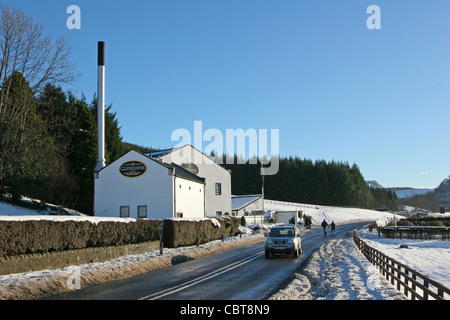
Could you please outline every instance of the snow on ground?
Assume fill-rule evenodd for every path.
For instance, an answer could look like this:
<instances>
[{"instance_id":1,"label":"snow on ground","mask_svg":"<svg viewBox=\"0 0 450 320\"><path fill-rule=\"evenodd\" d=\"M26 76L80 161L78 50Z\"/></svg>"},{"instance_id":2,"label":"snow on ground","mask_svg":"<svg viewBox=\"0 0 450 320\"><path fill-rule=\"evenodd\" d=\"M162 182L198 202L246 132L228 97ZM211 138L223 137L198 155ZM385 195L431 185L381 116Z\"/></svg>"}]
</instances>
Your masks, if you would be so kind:
<instances>
[{"instance_id":1,"label":"snow on ground","mask_svg":"<svg viewBox=\"0 0 450 320\"><path fill-rule=\"evenodd\" d=\"M0 215L14 216L31 215L41 216L44 215L50 215L61 214L62 211L64 214L74 216L87 216L79 211L57 205L47 203L43 204L38 200L30 198L24 197L21 198L20 201L25 206L13 205L7 201L11 198L7 195L0 195ZM25 207L28 206L36 205L39 204L43 207L39 210L36 210Z\"/></svg>"},{"instance_id":2,"label":"snow on ground","mask_svg":"<svg viewBox=\"0 0 450 320\"><path fill-rule=\"evenodd\" d=\"M266 211L285 211L302 210L305 215L311 216L313 225L319 225L325 218L329 224L332 220L336 223L343 223L364 220L370 221L379 220L387 221L393 218L394 214L387 212L383 212L372 210L354 208L336 207L307 204L294 203L268 200L264 200L264 207Z\"/></svg>"},{"instance_id":3,"label":"snow on ground","mask_svg":"<svg viewBox=\"0 0 450 320\"><path fill-rule=\"evenodd\" d=\"M292 280L287 286L270 297L271 300L399 300L404 299L403 294L395 290L393 286L381 276L372 264L361 254L353 243L351 235L343 239L334 239L321 246L318 250L314 252L303 269L294 275Z\"/></svg>"},{"instance_id":4,"label":"snow on ground","mask_svg":"<svg viewBox=\"0 0 450 320\"><path fill-rule=\"evenodd\" d=\"M137 221L133 218L98 217L90 216L73 216L51 215L0 215L0 220L7 221L20 221L39 220L62 221L66 221L70 220L77 221L88 221L95 224L101 221L109 221L128 222Z\"/></svg>"},{"instance_id":5,"label":"snow on ground","mask_svg":"<svg viewBox=\"0 0 450 320\"><path fill-rule=\"evenodd\" d=\"M361 253L353 243L352 237L349 233L346 238L332 240L320 247L311 257L301 272L294 274L291 282L284 288L272 296L271 299L278 300L392 300L408 299L401 292L397 291ZM410 267L449 288L450 288L450 279L448 267L450 263L450 242L439 240L422 240L388 239L378 236L378 232L370 232L368 228L358 232L359 236L369 245L382 252L388 256ZM408 244L408 249L399 247L403 244Z\"/></svg>"},{"instance_id":6,"label":"snow on ground","mask_svg":"<svg viewBox=\"0 0 450 320\"><path fill-rule=\"evenodd\" d=\"M403 239L389 239L381 237L379 238L377 233L366 230L358 235L369 245L401 263L402 263L419 272L440 283L450 289L450 273L449 269L450 263L450 241L443 241L439 239L429 240ZM409 248L400 248L401 245L407 245Z\"/></svg>"}]
</instances>

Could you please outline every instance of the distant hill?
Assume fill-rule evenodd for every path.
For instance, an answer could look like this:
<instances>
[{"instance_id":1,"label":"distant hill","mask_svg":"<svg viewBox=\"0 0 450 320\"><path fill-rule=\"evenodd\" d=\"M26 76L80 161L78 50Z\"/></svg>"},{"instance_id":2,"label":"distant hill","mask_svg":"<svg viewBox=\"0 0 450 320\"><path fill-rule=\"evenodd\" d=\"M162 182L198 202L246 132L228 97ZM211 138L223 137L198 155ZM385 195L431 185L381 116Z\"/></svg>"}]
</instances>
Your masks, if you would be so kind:
<instances>
[{"instance_id":1,"label":"distant hill","mask_svg":"<svg viewBox=\"0 0 450 320\"><path fill-rule=\"evenodd\" d=\"M430 210L438 211L440 207L447 207L447 210L450 210L450 176L441 182L439 186L433 189L431 188L407 188L409 187L388 188L389 190L394 191L397 195L397 197L401 200L403 205L408 205L414 207L422 208Z\"/></svg>"},{"instance_id":2,"label":"distant hill","mask_svg":"<svg viewBox=\"0 0 450 320\"><path fill-rule=\"evenodd\" d=\"M438 187L434 188L421 188L401 187L397 187L387 188L385 189L393 191L396 193L397 197L401 199L405 198L409 198L418 195L424 195L431 192L436 197L443 203L450 203L450 176L443 180Z\"/></svg>"},{"instance_id":3,"label":"distant hill","mask_svg":"<svg viewBox=\"0 0 450 320\"><path fill-rule=\"evenodd\" d=\"M448 178L444 179L441 183L435 190L435 194L442 203L446 204L450 203L450 175Z\"/></svg>"},{"instance_id":4,"label":"distant hill","mask_svg":"<svg viewBox=\"0 0 450 320\"><path fill-rule=\"evenodd\" d=\"M420 195L425 194L429 192L433 192L436 190L433 188L421 188L401 187L396 187L394 188L387 188L387 189L395 192L398 198L402 199L403 198L411 197L415 195Z\"/></svg>"}]
</instances>

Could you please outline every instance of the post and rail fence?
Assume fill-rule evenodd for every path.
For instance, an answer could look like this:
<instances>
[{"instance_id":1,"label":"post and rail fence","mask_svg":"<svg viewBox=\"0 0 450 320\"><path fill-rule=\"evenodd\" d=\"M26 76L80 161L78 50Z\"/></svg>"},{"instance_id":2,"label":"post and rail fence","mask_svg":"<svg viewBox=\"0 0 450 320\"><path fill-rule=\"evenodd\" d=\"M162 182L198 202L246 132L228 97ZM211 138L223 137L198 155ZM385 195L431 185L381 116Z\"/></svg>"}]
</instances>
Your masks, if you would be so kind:
<instances>
[{"instance_id":1,"label":"post and rail fence","mask_svg":"<svg viewBox=\"0 0 450 320\"><path fill-rule=\"evenodd\" d=\"M412 300L418 299L421 300L446 300L450 299L450 289L401 263L389 257L383 253L375 249L370 246L357 236L355 231L353 231L353 240L355 244L364 256L373 264L378 268L380 272L392 285L396 287L398 291L402 291L402 288L405 296Z\"/></svg>"}]
</instances>

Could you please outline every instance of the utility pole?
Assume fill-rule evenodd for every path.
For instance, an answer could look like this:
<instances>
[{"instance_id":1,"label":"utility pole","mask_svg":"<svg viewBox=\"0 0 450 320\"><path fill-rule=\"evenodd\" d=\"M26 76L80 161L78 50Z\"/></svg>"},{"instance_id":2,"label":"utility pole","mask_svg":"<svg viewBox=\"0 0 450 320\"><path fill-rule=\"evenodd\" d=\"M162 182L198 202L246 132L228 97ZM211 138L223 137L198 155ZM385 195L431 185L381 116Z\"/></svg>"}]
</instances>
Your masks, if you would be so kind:
<instances>
[{"instance_id":1,"label":"utility pole","mask_svg":"<svg viewBox=\"0 0 450 320\"><path fill-rule=\"evenodd\" d=\"M264 201L264 171L263 164L261 161L261 168L262 184L262 193L261 197L262 203L262 215L263 215L261 219L262 220L265 214Z\"/></svg>"}]
</instances>

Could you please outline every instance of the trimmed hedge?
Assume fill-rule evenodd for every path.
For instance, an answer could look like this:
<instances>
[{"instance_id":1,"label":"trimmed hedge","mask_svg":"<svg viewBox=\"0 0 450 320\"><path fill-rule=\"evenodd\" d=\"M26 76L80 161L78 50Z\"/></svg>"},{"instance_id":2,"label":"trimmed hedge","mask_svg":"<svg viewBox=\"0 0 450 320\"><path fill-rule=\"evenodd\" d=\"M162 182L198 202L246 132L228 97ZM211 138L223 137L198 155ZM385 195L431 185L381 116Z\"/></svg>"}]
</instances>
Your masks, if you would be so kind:
<instances>
[{"instance_id":1,"label":"trimmed hedge","mask_svg":"<svg viewBox=\"0 0 450 320\"><path fill-rule=\"evenodd\" d=\"M416 226L443 226L450 227L450 218L448 217L421 217L415 218L417 217L412 217L410 218L406 218L401 220L396 223L398 223L401 221L407 221Z\"/></svg>"},{"instance_id":2,"label":"trimmed hedge","mask_svg":"<svg viewBox=\"0 0 450 320\"><path fill-rule=\"evenodd\" d=\"M216 218L198 220L181 220L172 219L164 220L163 233L163 242L165 247L172 248L183 246L189 246L197 244L197 238L199 244L205 243L238 234L240 222L240 219L235 217L214 217ZM215 223L214 219L219 223Z\"/></svg>"},{"instance_id":3,"label":"trimmed hedge","mask_svg":"<svg viewBox=\"0 0 450 320\"><path fill-rule=\"evenodd\" d=\"M79 249L91 247L100 247L118 245L131 244L159 240L162 221L158 220L138 220L134 222L118 222L102 221L96 224L88 221L63 221L34 220L30 221L0 221L0 257L11 256L24 254Z\"/></svg>"},{"instance_id":4,"label":"trimmed hedge","mask_svg":"<svg viewBox=\"0 0 450 320\"><path fill-rule=\"evenodd\" d=\"M164 246L170 248L195 245L198 238L198 243L204 243L235 235L239 232L240 219L233 217L218 217L209 219L193 220L179 220L173 219L163 220L137 220L133 222L123 222L103 221L96 223L85 221L74 221L70 220L64 221L39 220L21 221L0 221L0 257L13 256L23 254L39 253L100 247L134 244L151 241L159 241L161 228L163 225L163 240Z\"/></svg>"}]
</instances>

